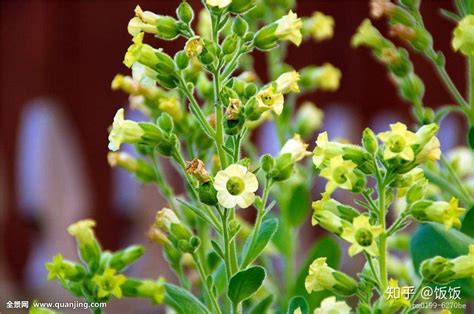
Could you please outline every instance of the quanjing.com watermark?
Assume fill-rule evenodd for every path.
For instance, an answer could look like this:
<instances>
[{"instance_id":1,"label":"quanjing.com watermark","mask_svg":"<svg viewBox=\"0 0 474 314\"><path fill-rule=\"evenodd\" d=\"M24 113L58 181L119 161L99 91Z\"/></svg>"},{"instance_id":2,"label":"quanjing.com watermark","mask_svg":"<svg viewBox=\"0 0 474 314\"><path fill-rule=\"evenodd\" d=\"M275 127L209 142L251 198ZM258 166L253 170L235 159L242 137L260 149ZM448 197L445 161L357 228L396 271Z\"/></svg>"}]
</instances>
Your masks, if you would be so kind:
<instances>
[{"instance_id":1,"label":"quanjing.com watermark","mask_svg":"<svg viewBox=\"0 0 474 314\"><path fill-rule=\"evenodd\" d=\"M35 308L41 308L58 309L56 310L65 309L70 309L74 310L79 309L104 308L108 305L104 302L92 302L92 303L76 301L66 302L46 302L32 301L32 302L25 300L10 300L5 303L6 309L29 309L30 307Z\"/></svg>"},{"instance_id":2,"label":"quanjing.com watermark","mask_svg":"<svg viewBox=\"0 0 474 314\"><path fill-rule=\"evenodd\" d=\"M419 303L410 304L412 309L465 309L467 305L457 300L461 300L461 287L437 287L425 286L420 291L416 292L414 286L404 286L400 287L396 286L388 286L385 293L388 300L401 300L412 301L415 295L416 294L423 300ZM416 296L415 299L419 299Z\"/></svg>"}]
</instances>

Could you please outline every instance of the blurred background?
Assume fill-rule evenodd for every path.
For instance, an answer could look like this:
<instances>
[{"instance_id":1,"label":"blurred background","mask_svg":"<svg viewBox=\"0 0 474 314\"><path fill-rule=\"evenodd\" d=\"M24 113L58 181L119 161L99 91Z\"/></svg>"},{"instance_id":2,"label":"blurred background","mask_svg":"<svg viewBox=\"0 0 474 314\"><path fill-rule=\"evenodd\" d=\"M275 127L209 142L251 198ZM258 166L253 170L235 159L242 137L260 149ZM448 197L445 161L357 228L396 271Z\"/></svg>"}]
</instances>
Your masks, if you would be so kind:
<instances>
[{"instance_id":1,"label":"blurred background","mask_svg":"<svg viewBox=\"0 0 474 314\"><path fill-rule=\"evenodd\" d=\"M0 268L0 312L7 300L26 300L63 301L68 299L56 283L47 283L43 263L60 250L66 257L75 258L73 241L66 232L67 225L80 218L91 217L98 221L97 235L105 248L114 250L130 243L147 244L147 255L131 271L138 276L173 278L163 263L158 247L148 245L144 232L153 220L155 212L164 205L154 188L137 186L128 175L117 170L111 170L107 163L107 130L117 109L128 103L126 94L111 91L110 83L116 73L130 73L121 61L132 39L126 28L138 0L100 1L96 0L66 1L35 1L1 0L0 5ZM325 111L324 129L355 141L363 128L369 126L377 130L396 120L411 122L408 105L399 99L396 90L387 77L384 67L372 59L367 49L350 49L350 39L359 24L369 13L368 0L298 0L298 16L308 16L317 10L333 16L336 22L334 39L317 44L311 41L304 42L299 48L291 47L287 62L298 69L306 65L329 62L342 70L341 88L335 93L317 92L306 97ZM465 66L462 59L451 51L450 42L453 25L439 15L439 8L452 9L451 0L425 0L421 6L427 27L433 34L436 49L442 50L447 58L447 70L463 91ZM427 88L425 103L435 108L451 101L430 65L412 52L416 71L424 81ZM463 142L459 135L464 124L454 118L446 119L441 138L443 148L447 149ZM173 16L179 0L140 0L141 8ZM153 42L154 46L160 46L172 55L185 44L180 40L172 42ZM256 54L258 71L265 78L265 60L261 54ZM386 32L385 21L376 21L375 25ZM194 9L200 9L199 0L189 0ZM318 237L322 230L313 228L307 230Z\"/></svg>"}]
</instances>

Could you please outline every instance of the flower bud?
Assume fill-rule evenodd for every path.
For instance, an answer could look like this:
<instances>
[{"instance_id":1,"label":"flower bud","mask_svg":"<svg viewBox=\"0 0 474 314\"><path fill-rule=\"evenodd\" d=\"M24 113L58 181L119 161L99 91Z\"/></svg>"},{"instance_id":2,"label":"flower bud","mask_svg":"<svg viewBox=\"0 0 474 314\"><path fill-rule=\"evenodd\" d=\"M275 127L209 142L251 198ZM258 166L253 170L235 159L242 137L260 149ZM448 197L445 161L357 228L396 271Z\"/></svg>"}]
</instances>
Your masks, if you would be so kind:
<instances>
[{"instance_id":1,"label":"flower bud","mask_svg":"<svg viewBox=\"0 0 474 314\"><path fill-rule=\"evenodd\" d=\"M293 174L295 161L293 161L292 154L290 153L283 153L285 154L281 154L276 158L275 159L275 165L273 169L269 174L275 181L282 181L286 180Z\"/></svg>"},{"instance_id":2,"label":"flower bud","mask_svg":"<svg viewBox=\"0 0 474 314\"><path fill-rule=\"evenodd\" d=\"M111 257L109 262L109 266L119 271L124 269L128 266L132 264L140 258L144 253L144 247L140 245L133 245L125 249L114 252Z\"/></svg>"},{"instance_id":3,"label":"flower bud","mask_svg":"<svg viewBox=\"0 0 474 314\"><path fill-rule=\"evenodd\" d=\"M249 26L247 22L241 16L237 16L234 21L232 25L232 30L237 36L242 37L247 33ZM247 0L240 0L243 1L249 1Z\"/></svg>"},{"instance_id":4,"label":"flower bud","mask_svg":"<svg viewBox=\"0 0 474 314\"><path fill-rule=\"evenodd\" d=\"M255 95L257 91L257 87L256 84L252 83L247 83L244 88L244 93L245 97L250 98Z\"/></svg>"},{"instance_id":5,"label":"flower bud","mask_svg":"<svg viewBox=\"0 0 474 314\"><path fill-rule=\"evenodd\" d=\"M357 284L355 280L343 273L333 269L326 264L326 258L322 257L315 260L309 267L309 273L305 280L305 287L308 293L320 291L327 289L336 294L346 296L353 295L357 289Z\"/></svg>"},{"instance_id":6,"label":"flower bud","mask_svg":"<svg viewBox=\"0 0 474 314\"><path fill-rule=\"evenodd\" d=\"M159 304L163 303L165 296L165 287L163 284L163 278L156 281L135 279L128 278L126 282L121 287L125 296L132 297L141 297L150 299L153 304Z\"/></svg>"},{"instance_id":7,"label":"flower bud","mask_svg":"<svg viewBox=\"0 0 474 314\"><path fill-rule=\"evenodd\" d=\"M210 177L208 172L205 167L204 163L199 159L196 158L191 161L186 162L186 171L189 175L190 174L196 178L199 182L203 183L208 182L210 181Z\"/></svg>"},{"instance_id":8,"label":"flower bud","mask_svg":"<svg viewBox=\"0 0 474 314\"><path fill-rule=\"evenodd\" d=\"M232 2L229 7L229 11L236 14L243 14L245 13L254 7L256 3L256 0L232 0Z\"/></svg>"},{"instance_id":9,"label":"flower bud","mask_svg":"<svg viewBox=\"0 0 474 314\"><path fill-rule=\"evenodd\" d=\"M266 26L265 26L258 31L254 36L253 43L256 48L260 50L265 51L270 50L276 47L277 47L277 43L278 39L275 33L276 30L278 25L276 24L271 24Z\"/></svg>"},{"instance_id":10,"label":"flower bud","mask_svg":"<svg viewBox=\"0 0 474 314\"><path fill-rule=\"evenodd\" d=\"M207 182L203 183L199 186L198 191L199 200L203 203L207 205L212 206L216 205L218 202L217 196L217 192L212 183L210 182Z\"/></svg>"},{"instance_id":11,"label":"flower bud","mask_svg":"<svg viewBox=\"0 0 474 314\"><path fill-rule=\"evenodd\" d=\"M420 267L420 271L425 281L437 283L447 283L443 279L451 276L453 273L450 268L449 260L445 258L440 256L435 257L424 261L423 262Z\"/></svg>"},{"instance_id":12,"label":"flower bud","mask_svg":"<svg viewBox=\"0 0 474 314\"><path fill-rule=\"evenodd\" d=\"M177 21L173 18L169 16L164 16L155 14L149 11L143 11L138 5L135 10L136 16L146 23L155 26L157 31L156 34L159 38L167 40L171 40L177 37L179 33L177 25Z\"/></svg>"},{"instance_id":13,"label":"flower bud","mask_svg":"<svg viewBox=\"0 0 474 314\"><path fill-rule=\"evenodd\" d=\"M263 171L267 173L271 171L273 168L275 164L275 160L274 159L271 155L267 154L264 154L260 159L260 166L262 167Z\"/></svg>"},{"instance_id":14,"label":"flower bud","mask_svg":"<svg viewBox=\"0 0 474 314\"><path fill-rule=\"evenodd\" d=\"M187 55L185 51L180 51L175 54L174 60L177 66L180 70L183 70L187 68L189 64L189 60Z\"/></svg>"},{"instance_id":15,"label":"flower bud","mask_svg":"<svg viewBox=\"0 0 474 314\"><path fill-rule=\"evenodd\" d=\"M474 55L474 39L472 35L474 28L474 15L467 15L460 21L457 26L454 30L453 33L452 46L455 51L459 51L463 54L470 57Z\"/></svg>"},{"instance_id":16,"label":"flower bud","mask_svg":"<svg viewBox=\"0 0 474 314\"><path fill-rule=\"evenodd\" d=\"M429 201L419 201L413 204L410 209L413 216L417 219L421 221L430 221L437 222L445 226L446 230L452 227L461 228L461 222L460 218L466 209L458 207L458 200L455 198L453 196L449 202L439 201L435 202Z\"/></svg>"},{"instance_id":17,"label":"flower bud","mask_svg":"<svg viewBox=\"0 0 474 314\"><path fill-rule=\"evenodd\" d=\"M162 113L161 113L157 120L157 123L161 130L165 132L166 133L170 133L173 131L174 127L173 119L172 118L168 113L164 112Z\"/></svg>"},{"instance_id":18,"label":"flower bud","mask_svg":"<svg viewBox=\"0 0 474 314\"><path fill-rule=\"evenodd\" d=\"M321 127L324 115L323 111L318 108L314 103L308 101L304 102L297 112L296 117L296 128L301 135L305 138L311 135L318 129Z\"/></svg>"},{"instance_id":19,"label":"flower bud","mask_svg":"<svg viewBox=\"0 0 474 314\"><path fill-rule=\"evenodd\" d=\"M427 188L428 183L426 179L419 182L418 182L409 188L406 196L406 200L408 204L411 204L424 198Z\"/></svg>"},{"instance_id":20,"label":"flower bud","mask_svg":"<svg viewBox=\"0 0 474 314\"><path fill-rule=\"evenodd\" d=\"M375 154L378 149L378 142L376 137L374 133L370 128L366 128L363 132L362 140L362 144L365 149L371 154Z\"/></svg>"},{"instance_id":21,"label":"flower bud","mask_svg":"<svg viewBox=\"0 0 474 314\"><path fill-rule=\"evenodd\" d=\"M185 225L181 222L174 212L174 211L168 208L162 208L162 210L158 211L155 218L155 225L159 228L167 232L169 235L178 240L184 239L185 241L189 240L192 235Z\"/></svg>"},{"instance_id":22,"label":"flower bud","mask_svg":"<svg viewBox=\"0 0 474 314\"><path fill-rule=\"evenodd\" d=\"M89 219L85 219L72 224L67 228L69 234L75 237L79 255L82 261L88 264L90 268L95 269L97 268L100 260L101 250L100 244L98 242L92 229L97 223L93 220Z\"/></svg>"},{"instance_id":23,"label":"flower bud","mask_svg":"<svg viewBox=\"0 0 474 314\"><path fill-rule=\"evenodd\" d=\"M358 28L356 34L352 37L351 44L353 47L366 46L370 48L379 49L386 45L386 41L377 29L374 27L369 19L365 19Z\"/></svg>"},{"instance_id":24,"label":"flower bud","mask_svg":"<svg viewBox=\"0 0 474 314\"><path fill-rule=\"evenodd\" d=\"M165 246L171 244L170 240L169 240L167 235L160 229L153 225L148 230L146 234L149 241L153 242L161 246Z\"/></svg>"},{"instance_id":25,"label":"flower bud","mask_svg":"<svg viewBox=\"0 0 474 314\"><path fill-rule=\"evenodd\" d=\"M126 170L131 173L135 174L137 178L143 182L153 182L156 178L155 170L145 161L140 159L135 158L129 154L124 152L109 152L107 156L108 163L112 167L120 167Z\"/></svg>"},{"instance_id":26,"label":"flower bud","mask_svg":"<svg viewBox=\"0 0 474 314\"><path fill-rule=\"evenodd\" d=\"M194 12L192 8L187 2L188 1L182 1L178 7L176 11L176 13L179 19L183 22L187 24L190 24L194 17Z\"/></svg>"},{"instance_id":27,"label":"flower bud","mask_svg":"<svg viewBox=\"0 0 474 314\"><path fill-rule=\"evenodd\" d=\"M226 55L228 55L234 53L237 47L238 38L237 35L233 34L234 35L230 35L225 38L222 44L222 52Z\"/></svg>"},{"instance_id":28,"label":"flower bud","mask_svg":"<svg viewBox=\"0 0 474 314\"><path fill-rule=\"evenodd\" d=\"M325 209L325 200L321 200L311 203L314 210L311 222L313 226L319 224L323 228L327 230L332 233L339 235L343 232L343 220L333 212Z\"/></svg>"},{"instance_id":29,"label":"flower bud","mask_svg":"<svg viewBox=\"0 0 474 314\"><path fill-rule=\"evenodd\" d=\"M424 85L421 79L415 74L411 73L410 75L400 80L400 89L401 97L410 102L415 102L422 98L424 91Z\"/></svg>"}]
</instances>

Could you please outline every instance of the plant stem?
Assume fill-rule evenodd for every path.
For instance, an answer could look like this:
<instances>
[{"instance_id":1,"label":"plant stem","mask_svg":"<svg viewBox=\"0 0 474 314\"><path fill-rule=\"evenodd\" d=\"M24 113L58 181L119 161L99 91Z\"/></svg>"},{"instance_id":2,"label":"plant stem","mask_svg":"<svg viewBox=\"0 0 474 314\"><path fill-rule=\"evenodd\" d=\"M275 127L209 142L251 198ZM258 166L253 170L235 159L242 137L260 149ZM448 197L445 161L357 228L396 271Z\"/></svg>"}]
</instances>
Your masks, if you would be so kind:
<instances>
[{"instance_id":1,"label":"plant stem","mask_svg":"<svg viewBox=\"0 0 474 314\"><path fill-rule=\"evenodd\" d=\"M410 299L410 305L414 305L413 304L418 298L420 294L422 289L425 285L425 282L422 280L416 289L414 293ZM403 311L402 313L405 314L406 312L407 314L410 309L410 307L406 307Z\"/></svg>"},{"instance_id":2,"label":"plant stem","mask_svg":"<svg viewBox=\"0 0 474 314\"><path fill-rule=\"evenodd\" d=\"M379 205L379 219L383 229L382 235L381 233L380 238L380 249L379 247L380 253L380 258L379 262L380 272L380 280L382 285L381 289L384 291L386 290L388 278L387 277L387 246L386 231L386 227L385 196L385 184L384 186L385 177L382 181L379 175L378 177L378 183Z\"/></svg>"},{"instance_id":3,"label":"plant stem","mask_svg":"<svg viewBox=\"0 0 474 314\"><path fill-rule=\"evenodd\" d=\"M227 220L228 214L228 210L229 209L225 208L222 217L223 236L224 248L224 260L227 278L227 282L230 282L230 280L233 274L231 265L230 252L230 245L228 229L228 218Z\"/></svg>"},{"instance_id":4,"label":"plant stem","mask_svg":"<svg viewBox=\"0 0 474 314\"><path fill-rule=\"evenodd\" d=\"M213 74L214 92L214 99L215 113L216 123L215 136L216 146L219 157L221 164L221 169L226 168L227 164L227 158L226 153L223 148L224 142L223 117L223 113L222 104L219 98L220 86L220 75L217 69Z\"/></svg>"},{"instance_id":5,"label":"plant stem","mask_svg":"<svg viewBox=\"0 0 474 314\"><path fill-rule=\"evenodd\" d=\"M378 274L373 263L372 258L368 253L364 252L364 254L368 263L372 273L380 289L381 285L380 279ZM383 294L382 290L381 292L380 290L381 294Z\"/></svg>"},{"instance_id":6,"label":"plant stem","mask_svg":"<svg viewBox=\"0 0 474 314\"><path fill-rule=\"evenodd\" d=\"M473 124L474 126L474 58L468 58L468 78L469 80L468 93L470 108L470 114L469 119L471 127Z\"/></svg>"},{"instance_id":7,"label":"plant stem","mask_svg":"<svg viewBox=\"0 0 474 314\"><path fill-rule=\"evenodd\" d=\"M443 165L447 170L452 179L457 186L459 190L467 200L471 200L471 196L467 190L466 189L462 182L443 154L442 153L440 160ZM470 202L465 205L473 206L471 202Z\"/></svg>"},{"instance_id":8,"label":"plant stem","mask_svg":"<svg viewBox=\"0 0 474 314\"><path fill-rule=\"evenodd\" d=\"M208 288L207 281L207 276L204 268L201 261L199 254L195 253L193 253L193 257L203 286L208 296L211 306L210 311L216 313L221 313L217 300L212 290Z\"/></svg>"}]
</instances>

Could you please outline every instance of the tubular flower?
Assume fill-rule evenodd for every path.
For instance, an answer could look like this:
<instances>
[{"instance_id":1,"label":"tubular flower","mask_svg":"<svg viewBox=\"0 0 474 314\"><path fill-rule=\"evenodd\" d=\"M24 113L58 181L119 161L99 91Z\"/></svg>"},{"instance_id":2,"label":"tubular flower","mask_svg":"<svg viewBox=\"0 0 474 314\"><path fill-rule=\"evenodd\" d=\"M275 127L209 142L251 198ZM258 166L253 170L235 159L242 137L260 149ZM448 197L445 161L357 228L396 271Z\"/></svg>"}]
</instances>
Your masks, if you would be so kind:
<instances>
[{"instance_id":1,"label":"tubular flower","mask_svg":"<svg viewBox=\"0 0 474 314\"><path fill-rule=\"evenodd\" d=\"M297 46L301 45L302 37L301 29L303 25L301 18L297 18L297 14L290 10L287 15L284 16L277 21L277 27L275 33L275 35L278 39L291 41L293 43Z\"/></svg>"},{"instance_id":2,"label":"tubular flower","mask_svg":"<svg viewBox=\"0 0 474 314\"><path fill-rule=\"evenodd\" d=\"M288 140L283 146L280 152L280 156L286 153L290 153L292 158L293 162L297 162L301 160L307 156L311 154L311 152L307 151L308 144L305 144L302 140L299 134L295 134L293 138Z\"/></svg>"},{"instance_id":3,"label":"tubular flower","mask_svg":"<svg viewBox=\"0 0 474 314\"><path fill-rule=\"evenodd\" d=\"M279 92L275 91L273 87L269 87L265 89L258 92L256 96L257 104L259 112L264 112L268 110L273 110L279 116L283 110L284 100L283 94Z\"/></svg>"},{"instance_id":4,"label":"tubular flower","mask_svg":"<svg viewBox=\"0 0 474 314\"><path fill-rule=\"evenodd\" d=\"M237 205L242 208L247 208L255 201L255 192L258 188L258 182L256 176L245 167L237 164L232 164L225 169L218 172L215 177L214 182L214 187L217 191L217 199L222 206L226 208L231 208Z\"/></svg>"},{"instance_id":5,"label":"tubular flower","mask_svg":"<svg viewBox=\"0 0 474 314\"><path fill-rule=\"evenodd\" d=\"M172 223L173 224L180 224L181 222L177 216L176 215L174 211L168 208L162 208L161 210L157 212L155 219L155 224L160 228L168 232L170 232Z\"/></svg>"},{"instance_id":6,"label":"tubular flower","mask_svg":"<svg viewBox=\"0 0 474 314\"><path fill-rule=\"evenodd\" d=\"M322 90L329 91L334 91L338 89L340 85L341 74L340 70L329 63L324 63L318 70L318 74L315 78L315 83L317 87Z\"/></svg>"},{"instance_id":7,"label":"tubular flower","mask_svg":"<svg viewBox=\"0 0 474 314\"><path fill-rule=\"evenodd\" d=\"M298 72L294 71L292 71L281 74L276 81L277 88L276 86L276 88L277 92L285 94L292 92L297 93L301 92L300 91L298 84L299 79L300 81L300 76Z\"/></svg>"},{"instance_id":8,"label":"tubular flower","mask_svg":"<svg viewBox=\"0 0 474 314\"><path fill-rule=\"evenodd\" d=\"M191 59L198 56L202 53L203 49L203 42L200 36L196 36L191 38L186 42L184 50L188 58Z\"/></svg>"},{"instance_id":9,"label":"tubular flower","mask_svg":"<svg viewBox=\"0 0 474 314\"><path fill-rule=\"evenodd\" d=\"M48 271L47 281L50 281L56 279L62 280L69 279L74 276L78 274L78 271L74 265L70 262L64 260L62 254L58 254L53 257L52 262L46 263L45 267Z\"/></svg>"},{"instance_id":10,"label":"tubular flower","mask_svg":"<svg viewBox=\"0 0 474 314\"><path fill-rule=\"evenodd\" d=\"M357 166L355 163L349 160L344 160L341 154L330 159L329 166L325 168L321 171L320 175L328 180L326 187L326 192L330 194L338 187L343 189L350 190L352 189L357 180L357 176L354 172Z\"/></svg>"},{"instance_id":11,"label":"tubular flower","mask_svg":"<svg viewBox=\"0 0 474 314\"><path fill-rule=\"evenodd\" d=\"M322 164L334 157L340 155L342 155L343 151L343 145L336 142L328 141L328 136L327 132L323 132L318 135L315 148L313 151L313 162L317 168L321 168Z\"/></svg>"},{"instance_id":12,"label":"tubular flower","mask_svg":"<svg viewBox=\"0 0 474 314\"><path fill-rule=\"evenodd\" d=\"M464 55L469 56L474 56L474 15L467 15L459 22L458 26L454 29L453 33L452 46L455 51L461 51Z\"/></svg>"},{"instance_id":13,"label":"tubular flower","mask_svg":"<svg viewBox=\"0 0 474 314\"><path fill-rule=\"evenodd\" d=\"M172 117L174 121L179 122L183 117L183 112L180 105L178 98L174 96L169 96L171 97L163 97L159 99L159 106L158 106L160 110L167 113Z\"/></svg>"},{"instance_id":14,"label":"tubular flower","mask_svg":"<svg viewBox=\"0 0 474 314\"><path fill-rule=\"evenodd\" d=\"M212 7L217 7L221 9L225 8L226 7L231 4L232 0L206 0L207 5L211 6Z\"/></svg>"},{"instance_id":15,"label":"tubular flower","mask_svg":"<svg viewBox=\"0 0 474 314\"><path fill-rule=\"evenodd\" d=\"M305 31L311 35L315 41L321 41L332 38L334 33L334 20L332 16L326 15L321 12L314 12L311 17L306 20L303 27L304 27Z\"/></svg>"},{"instance_id":16,"label":"tubular flower","mask_svg":"<svg viewBox=\"0 0 474 314\"><path fill-rule=\"evenodd\" d=\"M356 34L352 37L351 44L353 47L366 46L370 48L380 48L383 43L383 38L379 31L372 25L370 19L365 19L358 28Z\"/></svg>"},{"instance_id":17,"label":"tubular flower","mask_svg":"<svg viewBox=\"0 0 474 314\"><path fill-rule=\"evenodd\" d=\"M350 256L354 256L362 251L366 251L369 254L373 256L378 256L378 248L375 239L382 233L383 229L380 225L373 226L369 223L369 219L366 215L361 215L353 219L352 225L345 227L342 232L341 237L346 240L352 244L350 247L348 252Z\"/></svg>"},{"instance_id":18,"label":"tubular flower","mask_svg":"<svg viewBox=\"0 0 474 314\"><path fill-rule=\"evenodd\" d=\"M460 218L466 209L458 207L459 201L454 197L452 197L449 202L439 201L435 202L427 201L421 201L414 203L411 210L414 217L421 221L431 221L440 223L445 225L446 230L452 227L461 228L461 222Z\"/></svg>"},{"instance_id":19,"label":"tubular flower","mask_svg":"<svg viewBox=\"0 0 474 314\"><path fill-rule=\"evenodd\" d=\"M107 297L112 295L118 298L122 298L122 293L121 286L126 282L126 278L123 274L116 275L116 270L111 268L107 268L102 275L95 275L92 280L96 284L98 288L97 297L102 298Z\"/></svg>"},{"instance_id":20,"label":"tubular flower","mask_svg":"<svg viewBox=\"0 0 474 314\"><path fill-rule=\"evenodd\" d=\"M140 285L137 288L137 294L140 296L147 297L151 300L153 304L159 304L163 303L165 296L165 287L161 278L160 280L156 281L150 280L146 280L142 281Z\"/></svg>"},{"instance_id":21,"label":"tubular flower","mask_svg":"<svg viewBox=\"0 0 474 314\"><path fill-rule=\"evenodd\" d=\"M137 122L129 120L124 120L124 109L120 108L117 112L114 118L112 129L109 134L109 143L108 148L113 151L119 150L122 143L136 143L140 141L145 132L139 125Z\"/></svg>"},{"instance_id":22,"label":"tubular flower","mask_svg":"<svg viewBox=\"0 0 474 314\"><path fill-rule=\"evenodd\" d=\"M144 22L138 17L134 17L129 21L127 29L130 35L135 36L141 32L144 32L157 35L158 34L158 30L156 26L154 25L148 24Z\"/></svg>"},{"instance_id":23,"label":"tubular flower","mask_svg":"<svg viewBox=\"0 0 474 314\"><path fill-rule=\"evenodd\" d=\"M474 278L474 245L469 245L469 250L468 255L463 255L456 258L450 261L453 265L451 270L454 272L453 279L470 278L468 277Z\"/></svg>"},{"instance_id":24,"label":"tubular flower","mask_svg":"<svg viewBox=\"0 0 474 314\"><path fill-rule=\"evenodd\" d=\"M305 287L308 293L320 291L327 289L342 295L351 295L356 291L357 287L355 280L343 273L335 270L326 264L326 258L322 257L313 261L309 268L309 273L305 280Z\"/></svg>"},{"instance_id":25,"label":"tubular flower","mask_svg":"<svg viewBox=\"0 0 474 314\"><path fill-rule=\"evenodd\" d=\"M322 110L317 107L314 103L307 101L302 104L297 113L296 120L296 124L298 125L298 129L303 136L308 136L321 127L323 120L324 114Z\"/></svg>"},{"instance_id":26,"label":"tubular flower","mask_svg":"<svg viewBox=\"0 0 474 314\"><path fill-rule=\"evenodd\" d=\"M438 138L437 137L433 137L427 144L423 146L422 150L416 155L416 162L421 163L422 163L429 160L431 161L435 161L440 159L441 155L440 143Z\"/></svg>"},{"instance_id":27,"label":"tubular flower","mask_svg":"<svg viewBox=\"0 0 474 314\"><path fill-rule=\"evenodd\" d=\"M73 236L76 237L77 241L84 244L91 243L95 241L95 237L92 228L95 227L96 223L94 220L90 219L84 219L70 225L67 229L68 233Z\"/></svg>"},{"instance_id":28,"label":"tubular flower","mask_svg":"<svg viewBox=\"0 0 474 314\"><path fill-rule=\"evenodd\" d=\"M351 308L343 301L336 301L336 297L332 296L333 297L328 297L323 300L318 308L315 309L313 314L350 314L351 312Z\"/></svg>"},{"instance_id":29,"label":"tubular flower","mask_svg":"<svg viewBox=\"0 0 474 314\"><path fill-rule=\"evenodd\" d=\"M382 133L379 133L378 136L385 145L385 149L383 153L383 158L387 160L398 157L405 160L409 161L413 160L415 156L414 151L411 145L415 144L417 139L415 134L412 132L407 130L407 126L402 123L398 122L390 125L391 131L387 131Z\"/></svg>"}]
</instances>

